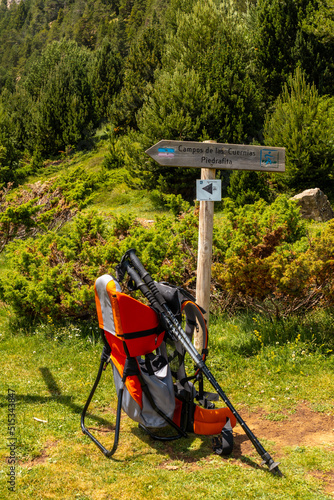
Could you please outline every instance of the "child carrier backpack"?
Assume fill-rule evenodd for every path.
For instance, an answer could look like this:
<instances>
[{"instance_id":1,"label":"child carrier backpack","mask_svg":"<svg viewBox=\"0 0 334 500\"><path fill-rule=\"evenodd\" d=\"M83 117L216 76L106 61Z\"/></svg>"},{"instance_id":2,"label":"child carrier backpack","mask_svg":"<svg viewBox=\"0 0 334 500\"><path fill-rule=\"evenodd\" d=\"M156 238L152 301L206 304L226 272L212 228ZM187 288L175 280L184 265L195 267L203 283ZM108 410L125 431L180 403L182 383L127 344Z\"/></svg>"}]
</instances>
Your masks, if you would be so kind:
<instances>
[{"instance_id":1,"label":"child carrier backpack","mask_svg":"<svg viewBox=\"0 0 334 500\"><path fill-rule=\"evenodd\" d=\"M214 451L219 454L231 454L233 446L232 428L236 425L236 419L228 408L215 409L212 400L218 400L217 395L204 392L202 375L197 368L191 376L187 375L185 365L186 351L179 341L174 340L167 334L156 311L151 307L121 292L121 288L117 280L108 274L97 278L95 285L95 296L98 319L104 344L98 376L82 413L81 426L84 433L89 436L105 455L109 457L114 454L118 446L121 414L121 409L153 438L165 441L186 437L188 432L203 435L216 435L213 441ZM113 448L109 452L90 432L85 426L84 421L87 410L103 372L109 363L112 367L114 382L118 398L115 435ZM185 332L191 341L196 328L199 332L203 342L202 357L204 362L207 354L208 334L203 312L195 302L194 298L183 289L174 287L166 283L157 283L158 288L166 299L179 321L184 323ZM157 430L169 426L174 430L171 435L158 435Z\"/></svg>"},{"instance_id":2,"label":"child carrier backpack","mask_svg":"<svg viewBox=\"0 0 334 500\"><path fill-rule=\"evenodd\" d=\"M260 443L233 406L206 365L208 333L203 311L187 291L169 284L155 282L144 268L132 248L125 253L116 270L116 279L110 275L100 276L95 283L95 297L98 320L104 344L97 376L81 415L81 429L107 457L111 457L117 450L119 439L121 415L122 410L148 434L157 440L168 441L184 437L191 433L212 436L213 451L221 455L229 455L233 449L233 428L238 422L271 472L281 475L278 465ZM118 399L113 447L109 450L92 435L85 425L86 413L104 371L111 364ZM126 274L129 278L128 289L141 291L147 300L146 304L121 291L120 283ZM215 388L215 393L208 393L203 390L203 376ZM194 347L193 340L195 329L201 342L199 349ZM220 398L227 406L215 408L215 402Z\"/></svg>"}]
</instances>

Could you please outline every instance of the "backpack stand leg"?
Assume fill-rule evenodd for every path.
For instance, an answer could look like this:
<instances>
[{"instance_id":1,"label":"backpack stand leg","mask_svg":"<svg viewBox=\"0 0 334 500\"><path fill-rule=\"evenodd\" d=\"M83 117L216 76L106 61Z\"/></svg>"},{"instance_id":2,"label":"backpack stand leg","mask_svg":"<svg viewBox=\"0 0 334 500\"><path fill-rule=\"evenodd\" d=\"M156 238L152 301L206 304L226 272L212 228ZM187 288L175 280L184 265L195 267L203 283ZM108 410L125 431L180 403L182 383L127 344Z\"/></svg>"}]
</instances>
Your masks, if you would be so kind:
<instances>
[{"instance_id":1,"label":"backpack stand leg","mask_svg":"<svg viewBox=\"0 0 334 500\"><path fill-rule=\"evenodd\" d=\"M150 402L153 409L166 420L166 422L178 432L178 434L174 436L160 437L155 435L144 426L140 424L139 427L149 434L152 438L163 441L171 441L183 437L187 437L187 433L176 424L161 410L156 405L140 373L135 359L128 357L125 365L121 385L118 392L118 398L116 422L113 447L109 450L108 450L89 432L84 423L87 410L89 406L101 378L102 374L110 360L109 356L104 349L101 358L101 360L97 376L81 415L81 428L84 434L88 436L104 454L108 458L112 456L116 451L118 446L119 438L123 393L126 379L128 376L135 375L139 378L143 391Z\"/></svg>"},{"instance_id":2,"label":"backpack stand leg","mask_svg":"<svg viewBox=\"0 0 334 500\"><path fill-rule=\"evenodd\" d=\"M115 452L118 446L120 426L121 413L122 405L122 401L124 386L124 382L123 382L118 394L118 400L116 422L114 441L113 447L109 450L106 449L88 430L85 426L84 422L86 413L97 387L100 381L102 373L106 367L106 360L103 352L101 359L99 370L95 382L82 412L81 419L81 428L84 434L86 434L98 447L102 451L106 457L111 457Z\"/></svg>"}]
</instances>

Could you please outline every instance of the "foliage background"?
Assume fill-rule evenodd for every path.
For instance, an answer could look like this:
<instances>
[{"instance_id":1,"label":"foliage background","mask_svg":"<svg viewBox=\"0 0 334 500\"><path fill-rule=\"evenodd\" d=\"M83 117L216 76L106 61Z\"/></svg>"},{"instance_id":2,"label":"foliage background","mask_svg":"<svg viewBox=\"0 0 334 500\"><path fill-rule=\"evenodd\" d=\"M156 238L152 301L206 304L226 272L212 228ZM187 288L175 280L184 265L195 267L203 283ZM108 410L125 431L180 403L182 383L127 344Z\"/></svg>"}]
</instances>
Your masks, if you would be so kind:
<instances>
[{"instance_id":1,"label":"foliage background","mask_svg":"<svg viewBox=\"0 0 334 500\"><path fill-rule=\"evenodd\" d=\"M214 139L219 142L275 144L287 148L287 174L275 189L294 192L309 187L325 187L327 196L333 197L333 31L334 1L312 0L260 0L247 3L239 0L211 0L204 3L197 0L144 0L50 1L26 0L8 7L4 1L0 3L0 182L20 183L47 158L62 152L92 148L97 128L108 122L127 160L125 164L140 186L157 187L191 198L188 186L196 174L191 170L185 174L183 185L176 185L174 176L168 169L162 170L145 158L144 150L160 138L190 140Z\"/></svg>"},{"instance_id":2,"label":"foliage background","mask_svg":"<svg viewBox=\"0 0 334 500\"><path fill-rule=\"evenodd\" d=\"M95 276L113 268L124 251L133 246L156 278L170 280L194 290L196 275L198 208L193 204L196 169L182 169L182 177L173 169L157 166L144 151L161 138L199 141L213 139L222 142L281 146L286 148L286 174L280 175L252 172L218 172L223 182L223 201L218 208L223 223L215 229L212 298L218 307L232 311L250 307L278 319L319 306L331 308L333 298L332 253L333 224L322 225L317 233L304 225L289 196L306 188L321 187L332 201L334 196L333 35L334 3L320 0L251 1L146 0L50 1L25 0L11 5L0 3L0 182L1 186L0 233L4 264L0 292L2 300L13 307L17 315L27 319L89 317L94 309L92 286ZM163 215L154 215L155 225L148 225L129 209L119 214L122 203L137 206L142 197ZM103 214L99 208L109 204ZM98 210L89 211L92 203Z\"/></svg>"}]
</instances>

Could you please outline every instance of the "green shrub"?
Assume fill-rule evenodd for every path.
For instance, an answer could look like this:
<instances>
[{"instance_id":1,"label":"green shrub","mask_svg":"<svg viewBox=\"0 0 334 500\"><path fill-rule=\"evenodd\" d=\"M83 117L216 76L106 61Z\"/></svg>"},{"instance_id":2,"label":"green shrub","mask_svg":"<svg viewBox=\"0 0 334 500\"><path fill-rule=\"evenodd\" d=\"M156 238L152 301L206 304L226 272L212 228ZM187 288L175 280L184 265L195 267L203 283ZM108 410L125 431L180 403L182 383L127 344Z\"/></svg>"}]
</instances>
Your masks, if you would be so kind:
<instances>
[{"instance_id":1,"label":"green shrub","mask_svg":"<svg viewBox=\"0 0 334 500\"><path fill-rule=\"evenodd\" d=\"M220 234L216 235L213 269L213 280L226 307L231 309L235 307L250 308L269 314L269 316L279 318L313 309L316 305L330 306L334 305L333 282L333 251L334 223L327 223L320 235L312 239L307 236L305 223L299 216L299 210L293 202L284 197L280 197L271 206L262 201L237 209L232 204L226 225Z\"/></svg>"},{"instance_id":2,"label":"green shrub","mask_svg":"<svg viewBox=\"0 0 334 500\"><path fill-rule=\"evenodd\" d=\"M265 201L269 201L271 196L267 176L265 172L245 171L240 171L236 170L232 172L229 181L229 185L227 189L228 194L235 202L239 206L247 204L252 204L260 199L264 199Z\"/></svg>"},{"instance_id":3,"label":"green shrub","mask_svg":"<svg viewBox=\"0 0 334 500\"><path fill-rule=\"evenodd\" d=\"M110 170L120 168L124 166L124 154L114 135L110 134L109 141L108 153L106 154L102 164L102 167L107 170Z\"/></svg>"},{"instance_id":4,"label":"green shrub","mask_svg":"<svg viewBox=\"0 0 334 500\"><path fill-rule=\"evenodd\" d=\"M50 230L58 230L73 217L77 210L86 206L95 195L101 184L101 174L88 173L80 166L56 178L53 178L43 183L39 182L13 191L13 183L0 190L0 252L2 252L8 243L15 238L23 239Z\"/></svg>"},{"instance_id":5,"label":"green shrub","mask_svg":"<svg viewBox=\"0 0 334 500\"><path fill-rule=\"evenodd\" d=\"M143 226L133 214L104 218L93 212L77 215L66 234L48 233L30 240L11 242L7 248L7 272L0 277L0 298L12 307L17 316L27 320L38 319L95 318L95 309L93 285L97 277L105 273L114 274L116 266L127 249L134 248L139 258L155 280L166 281L183 286L194 293L196 278L198 235L198 223L197 210L184 203L183 212L179 213L181 200L176 197L168 199L175 210L175 216L164 215L157 218L154 224ZM295 203L282 195L271 206L262 200L254 204L238 208L230 200L226 208L226 219L222 229L215 228L212 271L212 311L223 309L231 313L238 309L252 309L277 319L312 310L317 306L330 307L334 305L334 221L324 224L322 230L312 238L307 234L305 222L299 217L299 210Z\"/></svg>"},{"instance_id":6,"label":"green shrub","mask_svg":"<svg viewBox=\"0 0 334 500\"><path fill-rule=\"evenodd\" d=\"M28 321L51 318L55 320L70 318L85 318L95 314L95 307L93 286L97 277L105 273L114 274L116 264L120 262L121 256L130 248L135 248L139 257L156 280L169 280L181 284L193 282L196 259L192 249L197 246L197 219L191 211L176 218L162 217L158 219L154 227L146 228L141 225L131 215L116 217L109 221L92 212L86 215L78 214L65 236L50 232L34 239L13 242L7 246L7 266L9 270L0 280L0 296L3 301L10 305L18 317L24 318Z\"/></svg>"},{"instance_id":7,"label":"green shrub","mask_svg":"<svg viewBox=\"0 0 334 500\"><path fill-rule=\"evenodd\" d=\"M87 173L83 167L78 166L72 170L60 176L57 181L57 185L61 190L66 200L69 204L74 204L81 209L88 205L100 187L102 182L102 173Z\"/></svg>"},{"instance_id":8,"label":"green shrub","mask_svg":"<svg viewBox=\"0 0 334 500\"><path fill-rule=\"evenodd\" d=\"M102 265L103 257L101 249L106 229L100 219L96 217L89 219L78 216L72 229L67 235L63 237L51 232L45 235L25 241L16 241L10 244L7 252L10 271L1 281L0 295L4 301L11 305L15 313L21 317L25 317L28 321L50 317L57 320L69 317L79 318L89 316L93 312L94 297L92 293L92 283L95 277L105 270Z\"/></svg>"}]
</instances>

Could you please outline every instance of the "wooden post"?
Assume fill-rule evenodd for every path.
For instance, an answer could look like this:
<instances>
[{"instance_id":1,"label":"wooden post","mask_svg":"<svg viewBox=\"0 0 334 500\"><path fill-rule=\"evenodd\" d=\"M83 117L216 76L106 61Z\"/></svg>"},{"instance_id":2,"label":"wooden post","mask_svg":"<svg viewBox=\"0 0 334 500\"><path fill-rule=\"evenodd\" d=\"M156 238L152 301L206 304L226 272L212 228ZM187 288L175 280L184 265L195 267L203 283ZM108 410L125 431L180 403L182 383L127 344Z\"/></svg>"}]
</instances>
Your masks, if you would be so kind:
<instances>
[{"instance_id":1,"label":"wooden post","mask_svg":"<svg viewBox=\"0 0 334 500\"><path fill-rule=\"evenodd\" d=\"M203 146L203 142L161 140L146 151L149 156L163 166L201 168L201 180L215 180L216 169L227 170L239 170L285 172L285 148L249 145L221 144L214 141L204 141L204 143L214 143L215 147ZM211 273L214 201L200 201L198 255L197 268L196 299L197 303L206 310L206 319L209 323ZM195 333L194 343L197 350L201 350L202 340L197 338ZM213 166L213 168L202 168L206 166Z\"/></svg>"},{"instance_id":2,"label":"wooden post","mask_svg":"<svg viewBox=\"0 0 334 500\"><path fill-rule=\"evenodd\" d=\"M196 301L206 312L205 316L208 326L209 322L210 295L211 275L212 249L214 210L214 201L200 201L199 222L198 249L197 271L196 290ZM211 180L215 179L216 173L216 169L201 168L201 180ZM197 350L202 350L203 341L202 338L198 338L195 330L194 341L194 345ZM216 141L205 141L214 143Z\"/></svg>"}]
</instances>

